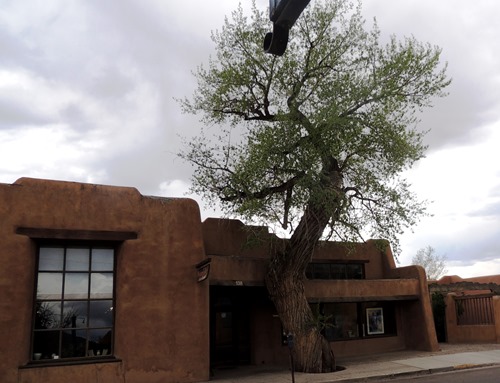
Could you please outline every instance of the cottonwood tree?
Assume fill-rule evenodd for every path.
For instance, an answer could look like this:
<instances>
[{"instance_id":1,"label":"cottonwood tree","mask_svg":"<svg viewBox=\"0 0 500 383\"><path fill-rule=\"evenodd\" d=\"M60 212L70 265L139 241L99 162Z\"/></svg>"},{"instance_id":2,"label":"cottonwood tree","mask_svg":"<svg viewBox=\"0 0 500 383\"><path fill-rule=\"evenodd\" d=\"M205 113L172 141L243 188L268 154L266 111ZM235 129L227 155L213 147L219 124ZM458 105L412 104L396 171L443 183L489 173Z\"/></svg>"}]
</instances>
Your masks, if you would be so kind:
<instances>
[{"instance_id":1,"label":"cottonwood tree","mask_svg":"<svg viewBox=\"0 0 500 383\"><path fill-rule=\"evenodd\" d=\"M330 237L345 241L358 240L367 236L388 239L397 248L397 235L416 221L426 208L411 192L401 173L422 158L425 148L422 142L423 133L416 129L419 114L435 97L444 95L444 89L450 82L440 61L440 49L412 38L390 38L384 44L376 24L366 31L360 4L343 0L316 1L310 4L292 30L287 51L281 58L263 53L262 38L269 27L266 14L254 6L248 18L240 6L225 22L222 29L211 34L217 54L194 71L198 84L193 96L180 101L185 112L201 115L205 128L198 137L189 141L180 156L195 165L191 190L215 204L219 200L222 210L249 222L278 223L290 233L285 247L272 253L265 282L270 296L275 305L285 331L294 334L295 367L298 371L317 372L335 370L335 362L329 342L321 335L304 292L305 270L320 239Z\"/></svg>"},{"instance_id":2,"label":"cottonwood tree","mask_svg":"<svg viewBox=\"0 0 500 383\"><path fill-rule=\"evenodd\" d=\"M436 280L442 276L447 272L446 267L446 256L436 254L435 249L431 246L427 246L427 247L419 249L412 259L412 264L421 266L425 269L427 278L429 280Z\"/></svg>"}]
</instances>

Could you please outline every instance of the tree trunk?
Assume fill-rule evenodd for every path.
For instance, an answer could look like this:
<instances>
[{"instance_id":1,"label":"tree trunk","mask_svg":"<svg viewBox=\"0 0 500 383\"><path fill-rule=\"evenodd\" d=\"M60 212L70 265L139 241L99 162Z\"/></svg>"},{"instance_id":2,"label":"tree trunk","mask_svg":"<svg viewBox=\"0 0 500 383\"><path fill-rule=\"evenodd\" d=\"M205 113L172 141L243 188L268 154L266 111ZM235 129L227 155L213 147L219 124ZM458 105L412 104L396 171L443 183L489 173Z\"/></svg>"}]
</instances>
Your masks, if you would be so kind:
<instances>
[{"instance_id":1,"label":"tree trunk","mask_svg":"<svg viewBox=\"0 0 500 383\"><path fill-rule=\"evenodd\" d=\"M328 222L329 215L319 212L312 208L308 208L288 244L284 252L278 252L274 254L270 262L266 280L267 289L280 317L285 333L291 333L294 338L293 352L296 371L314 373L335 371L336 367L334 356L329 343L320 332L306 297L304 289L305 270L311 258L315 246Z\"/></svg>"},{"instance_id":2,"label":"tree trunk","mask_svg":"<svg viewBox=\"0 0 500 383\"><path fill-rule=\"evenodd\" d=\"M326 209L310 200L299 223L287 244L284 251L279 251L272 255L266 278L266 286L280 318L285 332L294 335L294 346L293 350L296 371L313 373L324 372L331 372L336 370L335 358L329 343L321 333L308 302L304 290L305 270L312 257L315 248L334 212ZM322 183L323 190L330 189L336 195L342 191L342 175L336 159L330 159L325 162Z\"/></svg>"},{"instance_id":3,"label":"tree trunk","mask_svg":"<svg viewBox=\"0 0 500 383\"><path fill-rule=\"evenodd\" d=\"M294 366L296 371L312 373L336 371L335 359L329 343L320 332L318 327L316 326L313 314L305 295L303 280L298 280L288 276L284 277L274 273L271 269L267 279L267 286L279 315L282 322L283 328L286 334L292 333L294 340L294 345L292 350L294 358Z\"/></svg>"}]
</instances>

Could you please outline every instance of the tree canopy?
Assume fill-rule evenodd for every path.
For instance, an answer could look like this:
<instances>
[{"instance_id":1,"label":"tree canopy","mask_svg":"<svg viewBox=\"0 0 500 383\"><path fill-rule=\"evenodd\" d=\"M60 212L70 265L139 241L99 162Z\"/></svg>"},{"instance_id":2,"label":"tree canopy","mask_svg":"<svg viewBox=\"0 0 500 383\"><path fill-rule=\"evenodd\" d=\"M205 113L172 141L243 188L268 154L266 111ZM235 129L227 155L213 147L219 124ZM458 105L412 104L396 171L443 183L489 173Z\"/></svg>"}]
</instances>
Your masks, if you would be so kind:
<instances>
[{"instance_id":1,"label":"tree canopy","mask_svg":"<svg viewBox=\"0 0 500 383\"><path fill-rule=\"evenodd\" d=\"M294 334L295 369L306 372L335 371L335 360L329 342L323 337L308 303L304 288L305 270L312 257L316 245L321 238L331 236L344 241L353 241L368 236L389 240L397 254L398 236L406 227L412 226L426 209L416 197L401 174L424 156L423 132L417 129L418 115L437 97L445 95L444 90L450 81L446 75L446 66L440 63L440 49L410 37L399 40L393 36L384 44L376 24L367 31L361 13L361 4L342 0L315 1L308 6L291 31L287 52L280 57L264 54L261 40L268 27L267 16L253 4L251 15L247 17L241 6L225 22L221 30L213 33L216 55L195 71L198 85L192 97L181 101L183 111L201 115L205 128L199 136L189 141L180 156L195 165L192 190L212 203L219 203L225 212L242 217L246 222L279 223L291 233L283 249L275 249L271 255L265 282L286 333Z\"/></svg>"},{"instance_id":2,"label":"tree canopy","mask_svg":"<svg viewBox=\"0 0 500 383\"><path fill-rule=\"evenodd\" d=\"M278 222L292 231L308 203L313 201L329 212L329 233L343 240L359 239L362 232L397 243L397 236L405 227L413 225L425 208L409 190L409 184L399 175L424 155L423 133L416 129L419 112L430 104L434 97L444 95L444 89L450 82L445 73L446 66L439 63L440 49L417 41L412 36L398 41L394 35L384 44L377 26L366 31L359 4L336 0L312 2L292 30L287 53L282 57L266 55L261 48L262 36L268 28L268 19L254 4L251 16L247 17L240 6L225 23L221 30L213 33L212 38L216 46L216 56L209 59L208 66L200 65L195 73L199 85L192 98L181 101L184 111L201 115L207 127L217 126L217 133L211 137L203 133L191 142L181 155L196 166L193 182L193 191L212 201L220 199L223 210L250 220L260 219L264 223ZM340 170L341 186L336 190L324 186L327 168Z\"/></svg>"}]
</instances>

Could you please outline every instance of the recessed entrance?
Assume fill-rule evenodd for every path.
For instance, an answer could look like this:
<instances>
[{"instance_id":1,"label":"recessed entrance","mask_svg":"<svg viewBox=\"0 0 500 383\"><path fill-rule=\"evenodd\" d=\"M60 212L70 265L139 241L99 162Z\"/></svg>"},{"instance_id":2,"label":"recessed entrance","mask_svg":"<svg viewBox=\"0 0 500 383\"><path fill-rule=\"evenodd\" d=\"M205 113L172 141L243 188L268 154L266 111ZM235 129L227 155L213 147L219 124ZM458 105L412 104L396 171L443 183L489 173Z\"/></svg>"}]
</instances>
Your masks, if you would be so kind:
<instances>
[{"instance_id":1,"label":"recessed entrance","mask_svg":"<svg viewBox=\"0 0 500 383\"><path fill-rule=\"evenodd\" d=\"M210 358L212 368L228 368L240 365L247 365L252 363L252 332L255 326L253 319L260 308L270 303L267 294L265 287L222 286L210 286Z\"/></svg>"}]
</instances>

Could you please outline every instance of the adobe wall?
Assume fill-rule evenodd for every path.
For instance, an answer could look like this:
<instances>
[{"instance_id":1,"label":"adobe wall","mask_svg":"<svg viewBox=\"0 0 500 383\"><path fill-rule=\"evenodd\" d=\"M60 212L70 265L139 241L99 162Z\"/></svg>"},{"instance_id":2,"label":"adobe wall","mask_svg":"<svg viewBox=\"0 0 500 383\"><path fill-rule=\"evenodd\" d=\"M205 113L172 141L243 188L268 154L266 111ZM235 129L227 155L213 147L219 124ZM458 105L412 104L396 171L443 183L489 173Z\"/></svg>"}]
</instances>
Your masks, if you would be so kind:
<instances>
[{"instance_id":1,"label":"adobe wall","mask_svg":"<svg viewBox=\"0 0 500 383\"><path fill-rule=\"evenodd\" d=\"M500 285L500 275L489 275L487 276L476 277L470 278L465 278L464 281L466 281L478 283L483 283L488 284L493 283L499 285Z\"/></svg>"},{"instance_id":2,"label":"adobe wall","mask_svg":"<svg viewBox=\"0 0 500 383\"><path fill-rule=\"evenodd\" d=\"M500 296L494 296L493 299L493 307L495 322L495 333L496 343L500 343Z\"/></svg>"},{"instance_id":3,"label":"adobe wall","mask_svg":"<svg viewBox=\"0 0 500 383\"><path fill-rule=\"evenodd\" d=\"M331 342L332 349L336 358L340 358L339 363L342 363L342 358L347 358L356 356L373 355L404 350L405 348L404 337L400 336L393 336L389 337L384 337L369 339L355 340Z\"/></svg>"},{"instance_id":4,"label":"adobe wall","mask_svg":"<svg viewBox=\"0 0 500 383\"><path fill-rule=\"evenodd\" d=\"M205 251L207 255L238 257L249 259L268 259L271 246L280 246L281 241L274 235L269 233L267 227L257 226L246 226L241 221L229 219L207 218L202 224Z\"/></svg>"},{"instance_id":5,"label":"adobe wall","mask_svg":"<svg viewBox=\"0 0 500 383\"><path fill-rule=\"evenodd\" d=\"M490 325L458 325L457 322L455 298L458 295L454 293L450 293L445 296L446 310L446 321L447 341L450 343L500 343L500 296L492 296L494 323Z\"/></svg>"},{"instance_id":6,"label":"adobe wall","mask_svg":"<svg viewBox=\"0 0 500 383\"><path fill-rule=\"evenodd\" d=\"M418 300L404 302L402 305L402 320L405 324L405 331L406 345L408 348L426 351L438 351L439 347L434 323L432 310L425 271L421 266L415 265L404 267L392 269L390 274L391 278L411 279L418 281ZM386 254L388 258L390 254Z\"/></svg>"},{"instance_id":7,"label":"adobe wall","mask_svg":"<svg viewBox=\"0 0 500 383\"><path fill-rule=\"evenodd\" d=\"M365 262L365 276L366 280L383 279L387 277L387 265L385 265L386 259L380 254L383 253L380 246L388 246L387 241L372 240L368 240L363 243L322 242L316 247L313 258L315 261L330 260L350 262L357 261L361 261Z\"/></svg>"},{"instance_id":8,"label":"adobe wall","mask_svg":"<svg viewBox=\"0 0 500 383\"><path fill-rule=\"evenodd\" d=\"M308 280L304 282L307 297L314 301L331 302L351 301L386 300L389 298L401 300L406 299L415 300L419 299L420 290L418 280L412 279L396 279L390 280L386 279L380 280Z\"/></svg>"},{"instance_id":9,"label":"adobe wall","mask_svg":"<svg viewBox=\"0 0 500 383\"><path fill-rule=\"evenodd\" d=\"M128 188L22 178L11 185L0 183L0 234L2 238L0 280L0 336L2 343L0 354L0 382L5 383L52 382L115 382L142 383L164 381L192 382L208 380L209 362L208 283L197 283L194 265L204 259L203 243L198 205L192 200L144 197L135 188ZM95 364L67 365L44 367L28 366L34 290L36 249L35 241L25 235L15 234L19 227L62 230L66 233L83 233L88 236L94 231L137 233L137 239L125 240L117 252L114 353L116 361Z\"/></svg>"},{"instance_id":10,"label":"adobe wall","mask_svg":"<svg viewBox=\"0 0 500 383\"><path fill-rule=\"evenodd\" d=\"M211 281L229 281L240 280L254 285L258 284L263 285L266 268L271 252L277 249L284 249L286 241L268 232L268 228L256 226L246 226L238 220L207 218L202 225L205 250L208 258L212 256ZM313 260L318 262L331 260L351 262L360 261L365 262L365 276L367 280L390 278L390 270L395 267L394 259L386 241L369 240L363 243L320 242L315 249ZM388 254L381 251L380 243L386 246ZM250 265L255 262L259 265Z\"/></svg>"}]
</instances>

